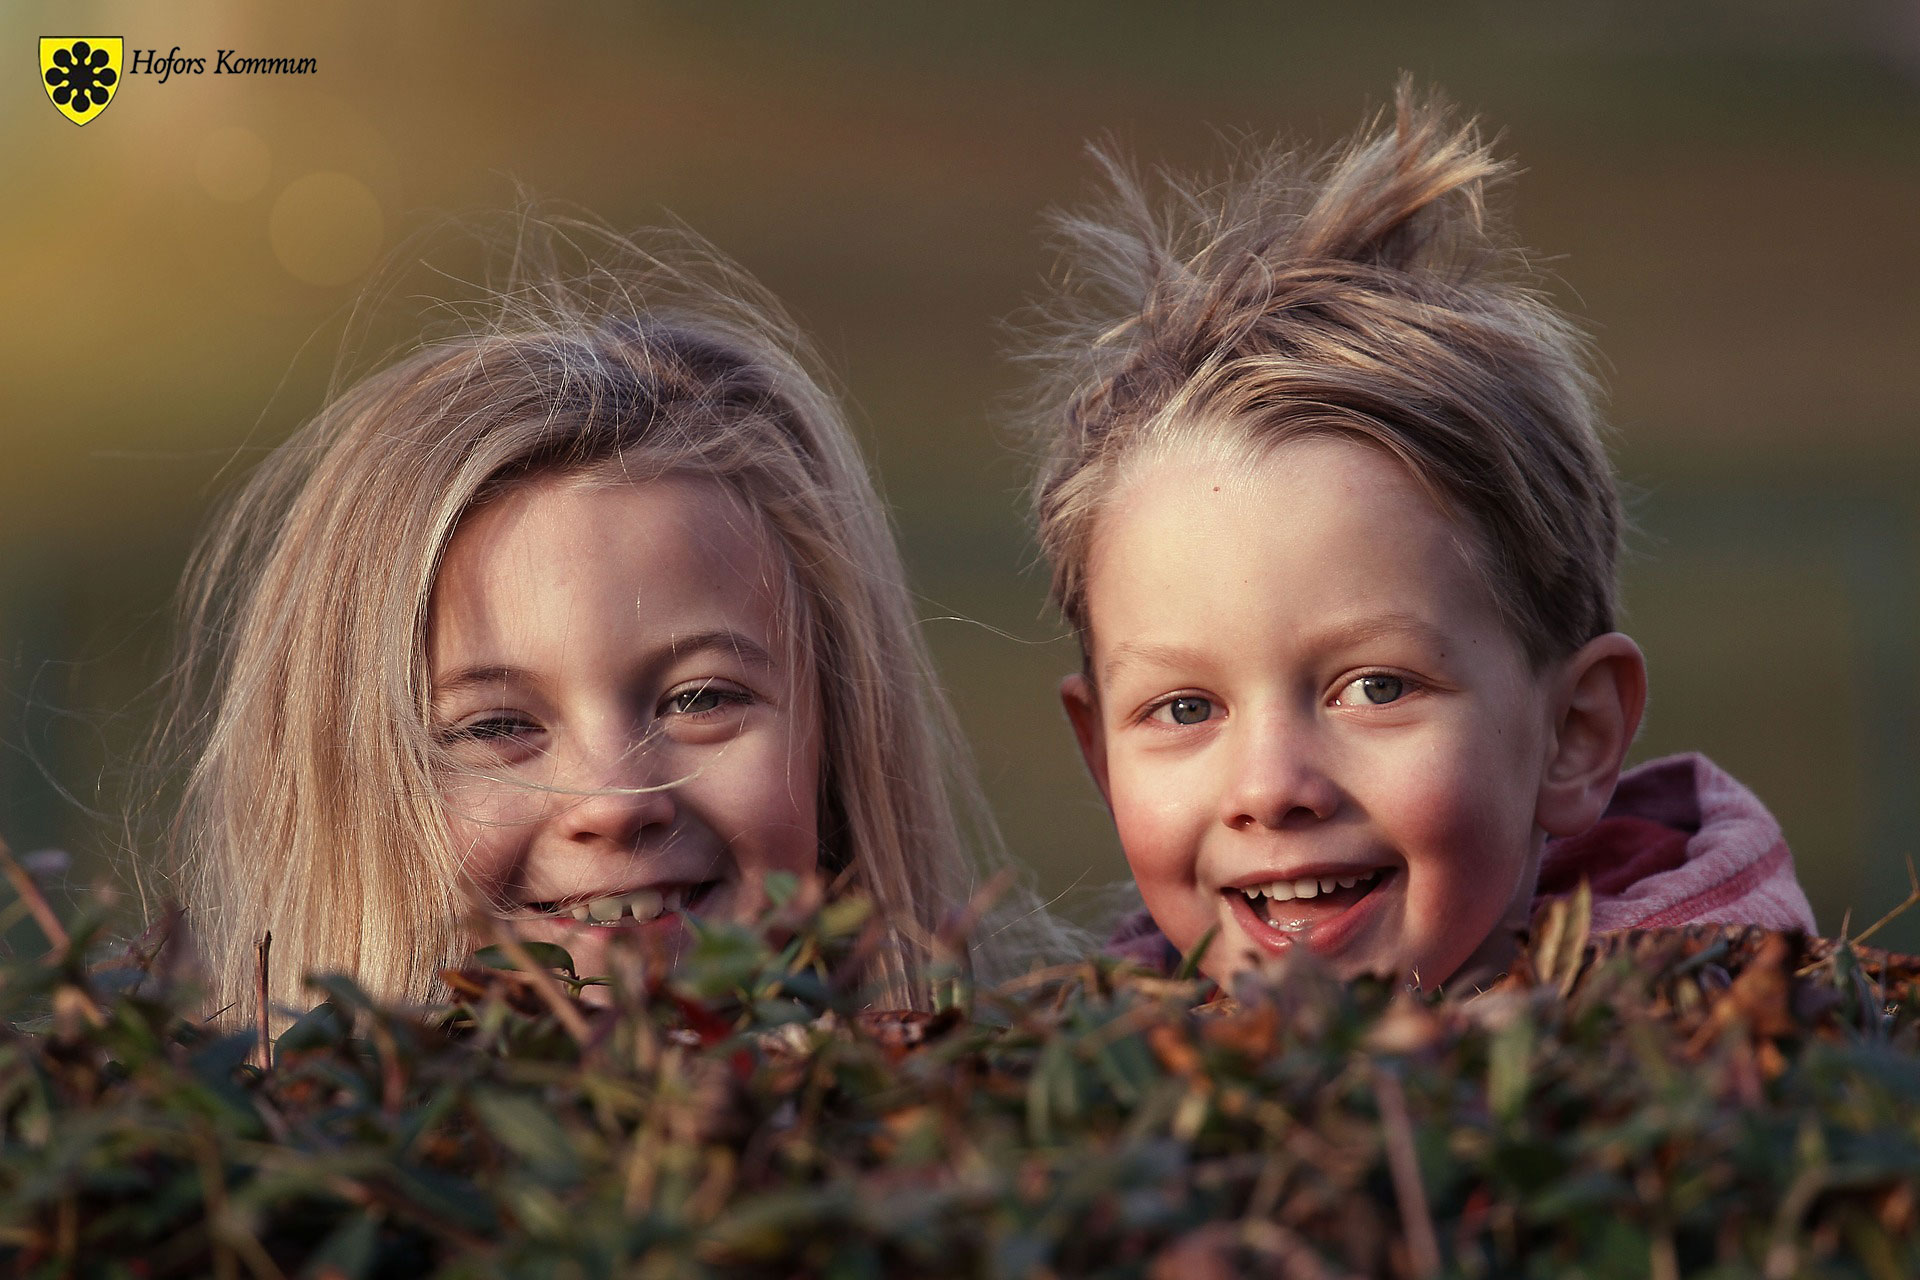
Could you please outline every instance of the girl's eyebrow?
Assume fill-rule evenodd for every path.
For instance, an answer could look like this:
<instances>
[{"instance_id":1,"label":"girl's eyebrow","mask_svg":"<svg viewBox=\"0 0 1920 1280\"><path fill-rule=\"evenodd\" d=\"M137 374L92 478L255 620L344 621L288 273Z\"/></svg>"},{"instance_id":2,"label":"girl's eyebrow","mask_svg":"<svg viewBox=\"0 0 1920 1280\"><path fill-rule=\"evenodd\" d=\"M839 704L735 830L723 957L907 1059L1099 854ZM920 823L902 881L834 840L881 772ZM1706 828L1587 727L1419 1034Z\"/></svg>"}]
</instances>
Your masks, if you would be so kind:
<instances>
[{"instance_id":1,"label":"girl's eyebrow","mask_svg":"<svg viewBox=\"0 0 1920 1280\"><path fill-rule=\"evenodd\" d=\"M751 666L768 671L777 670L777 664L765 648L749 636L734 630L722 628L672 637L664 653L673 660L708 651L718 651L732 655ZM508 664L490 663L460 668L433 683L432 694L437 701L474 688L516 684L538 685L538 677L526 669Z\"/></svg>"},{"instance_id":2,"label":"girl's eyebrow","mask_svg":"<svg viewBox=\"0 0 1920 1280\"><path fill-rule=\"evenodd\" d=\"M767 650L753 639L740 632L723 628L672 637L667 651L676 658L708 650L719 650L729 653L751 665L771 671L778 666Z\"/></svg>"},{"instance_id":3,"label":"girl's eyebrow","mask_svg":"<svg viewBox=\"0 0 1920 1280\"><path fill-rule=\"evenodd\" d=\"M531 673L519 667L501 664L489 664L458 669L444 678L433 682L432 693L436 700L472 688L535 681Z\"/></svg>"}]
</instances>

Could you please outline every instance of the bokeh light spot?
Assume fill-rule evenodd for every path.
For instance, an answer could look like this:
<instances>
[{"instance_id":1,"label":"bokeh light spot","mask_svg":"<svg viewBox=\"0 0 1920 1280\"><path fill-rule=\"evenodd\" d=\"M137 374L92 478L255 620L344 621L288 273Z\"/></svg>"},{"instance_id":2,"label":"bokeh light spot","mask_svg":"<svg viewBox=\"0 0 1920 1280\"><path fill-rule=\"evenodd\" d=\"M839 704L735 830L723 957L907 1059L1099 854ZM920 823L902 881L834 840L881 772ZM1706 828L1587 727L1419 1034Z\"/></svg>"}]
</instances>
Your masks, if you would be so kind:
<instances>
[{"instance_id":1,"label":"bokeh light spot","mask_svg":"<svg viewBox=\"0 0 1920 1280\"><path fill-rule=\"evenodd\" d=\"M353 280L370 265L381 244L384 221L378 200L364 183L346 173L316 172L297 179L280 194L269 216L269 238L276 258L291 275L304 282L317 285L338 285Z\"/></svg>"}]
</instances>

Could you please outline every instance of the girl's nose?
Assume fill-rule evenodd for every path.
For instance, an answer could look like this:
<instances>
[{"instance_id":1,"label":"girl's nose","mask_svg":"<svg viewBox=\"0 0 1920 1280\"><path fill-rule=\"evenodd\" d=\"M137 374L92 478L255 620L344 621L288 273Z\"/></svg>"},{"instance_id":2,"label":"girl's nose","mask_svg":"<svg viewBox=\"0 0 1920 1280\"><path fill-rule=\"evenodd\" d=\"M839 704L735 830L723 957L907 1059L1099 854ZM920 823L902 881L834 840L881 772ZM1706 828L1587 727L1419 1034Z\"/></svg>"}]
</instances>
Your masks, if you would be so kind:
<instances>
[{"instance_id":1,"label":"girl's nose","mask_svg":"<svg viewBox=\"0 0 1920 1280\"><path fill-rule=\"evenodd\" d=\"M1224 793L1223 822L1237 830L1277 829L1331 818L1340 805L1340 790L1327 769L1320 743L1311 728L1286 723L1245 724L1242 733L1235 738L1228 785Z\"/></svg>"},{"instance_id":2,"label":"girl's nose","mask_svg":"<svg viewBox=\"0 0 1920 1280\"><path fill-rule=\"evenodd\" d=\"M665 776L660 757L664 754L654 744L628 742L588 757L576 771L574 786L554 797L559 834L571 841L588 844L606 844L622 849L634 849L650 835L663 834L674 822L677 808L673 789L674 779Z\"/></svg>"}]
</instances>

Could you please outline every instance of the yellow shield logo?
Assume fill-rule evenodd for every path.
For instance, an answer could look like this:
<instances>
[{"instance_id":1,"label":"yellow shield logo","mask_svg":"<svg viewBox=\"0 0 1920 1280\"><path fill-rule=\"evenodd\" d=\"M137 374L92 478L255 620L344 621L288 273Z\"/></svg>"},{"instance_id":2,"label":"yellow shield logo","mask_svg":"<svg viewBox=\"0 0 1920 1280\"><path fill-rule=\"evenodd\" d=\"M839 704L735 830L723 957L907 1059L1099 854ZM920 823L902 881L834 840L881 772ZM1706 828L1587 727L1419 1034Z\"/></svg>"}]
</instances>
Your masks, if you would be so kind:
<instances>
[{"instance_id":1,"label":"yellow shield logo","mask_svg":"<svg viewBox=\"0 0 1920 1280\"><path fill-rule=\"evenodd\" d=\"M42 37L40 41L40 65L43 85L55 108L76 124L83 125L96 118L114 96L122 74L123 39L119 37Z\"/></svg>"}]
</instances>

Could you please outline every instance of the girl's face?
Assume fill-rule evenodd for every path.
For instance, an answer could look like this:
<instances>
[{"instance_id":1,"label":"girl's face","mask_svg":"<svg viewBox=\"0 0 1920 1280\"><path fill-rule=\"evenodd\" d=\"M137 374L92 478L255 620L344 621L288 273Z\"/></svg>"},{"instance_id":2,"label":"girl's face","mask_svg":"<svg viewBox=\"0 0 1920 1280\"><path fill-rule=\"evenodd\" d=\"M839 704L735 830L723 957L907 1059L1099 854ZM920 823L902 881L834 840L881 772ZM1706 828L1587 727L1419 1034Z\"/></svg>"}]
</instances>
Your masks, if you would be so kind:
<instances>
[{"instance_id":1,"label":"girl's face","mask_svg":"<svg viewBox=\"0 0 1920 1280\"><path fill-rule=\"evenodd\" d=\"M552 476L532 481L467 516L450 540L429 605L429 652L433 730L452 762L442 781L443 802L467 872L521 936L564 945L583 974L605 973L604 946L616 932L675 935L676 911L741 917L758 909L767 872L810 873L816 866L821 724L812 671L795 669L780 592L786 569L761 521L716 481L676 477L607 486Z\"/></svg>"},{"instance_id":2,"label":"girl's face","mask_svg":"<svg viewBox=\"0 0 1920 1280\"><path fill-rule=\"evenodd\" d=\"M1105 509L1088 582L1092 678L1070 676L1062 691L1083 750L1107 800L1144 901L1168 939L1185 952L1217 925L1203 968L1219 980L1255 959L1305 944L1348 976L1377 970L1439 983L1506 941L1502 925L1525 923L1541 836L1537 809L1554 741L1550 683L1535 675L1465 550L1462 533L1389 454L1348 440L1320 437L1289 442L1250 467L1191 451L1142 465Z\"/></svg>"}]
</instances>

